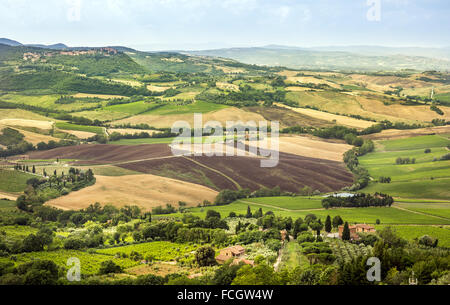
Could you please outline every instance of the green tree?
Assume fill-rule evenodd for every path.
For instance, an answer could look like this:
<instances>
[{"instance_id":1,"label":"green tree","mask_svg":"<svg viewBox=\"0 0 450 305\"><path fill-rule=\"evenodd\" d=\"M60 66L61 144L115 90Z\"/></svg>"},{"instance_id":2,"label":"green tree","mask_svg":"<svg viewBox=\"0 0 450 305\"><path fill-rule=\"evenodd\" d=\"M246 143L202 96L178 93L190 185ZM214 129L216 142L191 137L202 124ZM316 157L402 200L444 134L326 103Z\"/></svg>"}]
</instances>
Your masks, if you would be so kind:
<instances>
[{"instance_id":1,"label":"green tree","mask_svg":"<svg viewBox=\"0 0 450 305\"><path fill-rule=\"evenodd\" d=\"M334 217L332 223L334 228L337 228L344 223L342 219L339 215L338 215Z\"/></svg>"},{"instance_id":2,"label":"green tree","mask_svg":"<svg viewBox=\"0 0 450 305\"><path fill-rule=\"evenodd\" d=\"M325 222L325 231L329 233L330 233L332 229L331 217L328 215Z\"/></svg>"},{"instance_id":3,"label":"green tree","mask_svg":"<svg viewBox=\"0 0 450 305\"><path fill-rule=\"evenodd\" d=\"M236 278L233 280L232 285L279 285L280 283L279 275L276 273L272 267L265 264L261 264L254 267L247 265L238 270Z\"/></svg>"},{"instance_id":4,"label":"green tree","mask_svg":"<svg viewBox=\"0 0 450 305\"><path fill-rule=\"evenodd\" d=\"M346 240L349 241L350 239L350 233L349 226L348 222L345 222L342 235L342 240Z\"/></svg>"},{"instance_id":5,"label":"green tree","mask_svg":"<svg viewBox=\"0 0 450 305\"><path fill-rule=\"evenodd\" d=\"M250 206L248 206L246 216L246 218L252 218L252 215Z\"/></svg>"},{"instance_id":6,"label":"green tree","mask_svg":"<svg viewBox=\"0 0 450 305\"><path fill-rule=\"evenodd\" d=\"M118 265L111 260L109 260L101 262L99 272L100 275L115 273L119 273L123 272L123 271L122 267Z\"/></svg>"},{"instance_id":7,"label":"green tree","mask_svg":"<svg viewBox=\"0 0 450 305\"><path fill-rule=\"evenodd\" d=\"M216 264L215 256L215 252L213 248L209 246L205 246L207 247L202 247L197 250L195 254L195 260L199 266L211 266Z\"/></svg>"}]
</instances>

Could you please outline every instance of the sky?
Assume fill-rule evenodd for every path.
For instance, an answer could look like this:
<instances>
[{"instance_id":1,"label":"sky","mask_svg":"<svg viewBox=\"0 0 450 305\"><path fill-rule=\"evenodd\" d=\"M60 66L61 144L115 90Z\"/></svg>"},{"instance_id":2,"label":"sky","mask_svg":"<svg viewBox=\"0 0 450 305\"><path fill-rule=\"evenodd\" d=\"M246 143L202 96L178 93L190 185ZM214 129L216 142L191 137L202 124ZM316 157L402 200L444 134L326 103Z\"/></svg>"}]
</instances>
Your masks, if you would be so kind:
<instances>
[{"instance_id":1,"label":"sky","mask_svg":"<svg viewBox=\"0 0 450 305\"><path fill-rule=\"evenodd\" d=\"M111 46L122 45L144 51L161 50L193 50L219 48L261 46L274 44L300 47L358 45L450 47L450 0L444 0L176 0L0 0L0 36L27 44L36 43L50 44L64 43L70 46Z\"/></svg>"}]
</instances>

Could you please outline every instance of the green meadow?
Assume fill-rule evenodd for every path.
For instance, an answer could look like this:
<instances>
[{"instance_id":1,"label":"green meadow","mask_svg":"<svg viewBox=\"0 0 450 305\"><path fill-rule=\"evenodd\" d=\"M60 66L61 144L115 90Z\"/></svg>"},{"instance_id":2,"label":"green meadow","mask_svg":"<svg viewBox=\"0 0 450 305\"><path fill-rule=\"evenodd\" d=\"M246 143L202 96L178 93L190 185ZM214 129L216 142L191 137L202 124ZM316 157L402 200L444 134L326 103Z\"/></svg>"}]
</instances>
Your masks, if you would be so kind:
<instances>
[{"instance_id":1,"label":"green meadow","mask_svg":"<svg viewBox=\"0 0 450 305\"><path fill-rule=\"evenodd\" d=\"M143 101L139 101L137 102L108 106L103 108L102 110L107 111L124 113L132 115L136 115L137 114L142 113L153 107L155 107L156 103L148 103Z\"/></svg>"},{"instance_id":2,"label":"green meadow","mask_svg":"<svg viewBox=\"0 0 450 305\"><path fill-rule=\"evenodd\" d=\"M204 218L208 210L214 210L221 213L222 218L228 216L230 212L234 212L238 215L245 215L247 211L247 207L250 206L252 212L256 212L260 207L264 213L270 211L274 212L276 216L291 217L294 219L300 217L304 218L307 214L315 214L324 221L329 214L332 217L339 215L346 221L350 223L370 223L375 224L377 219L381 220L381 224L450 224L450 220L434 217L430 215L417 214L412 211L403 210L391 207L349 208L343 208L324 210L326 209L317 209L318 205L313 205L314 200L310 201L311 206L315 206L316 210L312 210L306 204L304 209L292 210L293 202L289 199L292 197L286 197L286 206L280 201L274 205L273 198L258 198L258 203L250 203L255 199L239 200L228 205L220 206L198 207L187 210L194 215ZM182 217L182 214L173 214L171 216Z\"/></svg>"},{"instance_id":3,"label":"green meadow","mask_svg":"<svg viewBox=\"0 0 450 305\"><path fill-rule=\"evenodd\" d=\"M391 226L396 232L399 236L403 238L411 241L422 236L427 235L438 239L438 246L450 248L450 227L438 226L416 226L410 225L406 226L398 225L394 225L396 226ZM387 226L381 225L375 225L376 230L380 230Z\"/></svg>"},{"instance_id":4,"label":"green meadow","mask_svg":"<svg viewBox=\"0 0 450 305\"><path fill-rule=\"evenodd\" d=\"M419 136L393 140L381 141L379 143L384 146L384 151L412 150L423 149L427 148L440 147L444 147L450 144L450 140L442 136L436 135L428 135L426 136Z\"/></svg>"},{"instance_id":5,"label":"green meadow","mask_svg":"<svg viewBox=\"0 0 450 305\"><path fill-rule=\"evenodd\" d=\"M450 219L450 202L445 203L441 202L434 203L408 202L397 202L396 205L402 208L426 214L433 215Z\"/></svg>"},{"instance_id":6,"label":"green meadow","mask_svg":"<svg viewBox=\"0 0 450 305\"><path fill-rule=\"evenodd\" d=\"M396 197L413 198L440 199L448 200L450 196L450 160L440 161L441 157L449 153L449 151L446 146L450 144L450 140L443 136L431 135L384 141L379 141L375 152L366 155L359 158L360 164L368 170L374 181L370 182L368 187L364 188L362 192L384 192ZM396 164L396 159L399 158L415 158L415 164ZM381 177L389 177L393 180L389 184L376 182ZM425 149L430 149L431 153L425 153Z\"/></svg>"},{"instance_id":7,"label":"green meadow","mask_svg":"<svg viewBox=\"0 0 450 305\"><path fill-rule=\"evenodd\" d=\"M99 134L104 134L103 129L102 127L92 126L78 125L65 122L57 122L56 125L56 127L62 130L69 130L78 131L89 132Z\"/></svg>"},{"instance_id":8,"label":"green meadow","mask_svg":"<svg viewBox=\"0 0 450 305\"><path fill-rule=\"evenodd\" d=\"M0 170L0 191L2 191L14 193L18 193L24 191L27 185L26 184L27 180L36 176L30 174L17 171L9 170Z\"/></svg>"}]
</instances>

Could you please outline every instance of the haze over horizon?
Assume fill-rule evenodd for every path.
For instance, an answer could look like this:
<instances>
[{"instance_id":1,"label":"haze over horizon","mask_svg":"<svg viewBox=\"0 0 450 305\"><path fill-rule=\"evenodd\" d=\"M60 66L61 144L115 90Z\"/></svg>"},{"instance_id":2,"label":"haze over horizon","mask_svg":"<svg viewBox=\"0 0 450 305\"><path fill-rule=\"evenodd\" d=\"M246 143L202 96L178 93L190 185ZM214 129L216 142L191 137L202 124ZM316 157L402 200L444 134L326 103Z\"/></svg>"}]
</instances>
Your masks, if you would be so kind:
<instances>
[{"instance_id":1,"label":"haze over horizon","mask_svg":"<svg viewBox=\"0 0 450 305\"><path fill-rule=\"evenodd\" d=\"M48 44L63 43L72 47L81 46L91 46L122 45L144 51L167 50L194 50L235 47L257 47L271 45L305 47L346 46L435 47L450 47L450 22L448 18L450 11L450 2L442 0L379 0L379 21L367 16L374 12L376 18L377 0L354 0L342 2L327 0L307 0L303 1L285 0L278 1L258 0L153 0L149 1L139 0L130 1L120 0L69 0L65 1L51 0L38 1L16 0L0 0L0 36L18 41L25 44Z\"/></svg>"}]
</instances>

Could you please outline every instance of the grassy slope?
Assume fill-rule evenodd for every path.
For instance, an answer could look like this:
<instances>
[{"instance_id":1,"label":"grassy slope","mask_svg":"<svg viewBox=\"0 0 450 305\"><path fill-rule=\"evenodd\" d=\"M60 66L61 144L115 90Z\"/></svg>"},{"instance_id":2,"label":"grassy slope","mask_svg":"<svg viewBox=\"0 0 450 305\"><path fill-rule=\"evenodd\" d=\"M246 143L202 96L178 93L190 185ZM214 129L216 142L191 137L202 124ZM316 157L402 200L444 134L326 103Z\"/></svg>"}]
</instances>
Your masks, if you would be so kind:
<instances>
[{"instance_id":1,"label":"grassy slope","mask_svg":"<svg viewBox=\"0 0 450 305\"><path fill-rule=\"evenodd\" d=\"M399 236L408 240L414 240L415 238L419 238L425 235L428 235L435 238L439 239L438 246L445 247L450 247L450 227L424 226L403 226L399 225L393 227ZM385 226L381 225L376 227L376 229L379 230Z\"/></svg>"},{"instance_id":2,"label":"grassy slope","mask_svg":"<svg viewBox=\"0 0 450 305\"><path fill-rule=\"evenodd\" d=\"M14 193L18 193L24 191L26 187L26 181L31 178L33 178L36 176L29 174L25 173L16 171L0 170L0 191L10 192Z\"/></svg>"},{"instance_id":3,"label":"grassy slope","mask_svg":"<svg viewBox=\"0 0 450 305\"><path fill-rule=\"evenodd\" d=\"M229 212L245 215L249 205L253 213L261 207L263 212L272 211L278 216L291 217L295 219L299 217L304 217L308 214L315 214L324 221L328 214L332 217L339 215L346 221L353 223L375 223L378 218L382 224L450 224L450 220L441 219L431 216L418 214L408 211L398 209L393 207L389 208L349 208L343 209L315 210L313 211L308 209L300 210L284 210L279 208L287 208L281 204L275 206L270 204L272 198L258 198L259 204L252 204L247 201L237 201L231 204L223 206L216 206L200 208L193 208L189 210L194 214L205 218L207 210L211 209L220 212L223 217L228 216ZM300 201L306 200L301 197L295 197ZM288 202L286 206L292 207L292 202ZM261 202L268 206L260 206ZM173 214L176 216L181 216L181 214Z\"/></svg>"},{"instance_id":4,"label":"grassy slope","mask_svg":"<svg viewBox=\"0 0 450 305\"><path fill-rule=\"evenodd\" d=\"M360 158L360 162L362 166L368 169L372 177L376 180L381 176L393 178L391 184L383 184L372 182L362 191L367 192L374 192L378 191L401 197L412 198L420 198L441 199L448 200L450 197L450 161L437 161L433 162L433 159L438 159L449 152L446 146L450 144L450 140L443 136L432 135L430 136L422 136L386 141L380 141L376 151ZM416 164L395 165L395 161L397 157L406 158L416 158ZM427 154L423 153L425 148L431 148L431 153Z\"/></svg>"},{"instance_id":5,"label":"grassy slope","mask_svg":"<svg viewBox=\"0 0 450 305\"><path fill-rule=\"evenodd\" d=\"M103 134L103 129L102 127L92 126L79 125L63 122L58 122L57 124L56 122L56 127L63 130L68 130L81 131L95 133L99 134Z\"/></svg>"}]
</instances>

